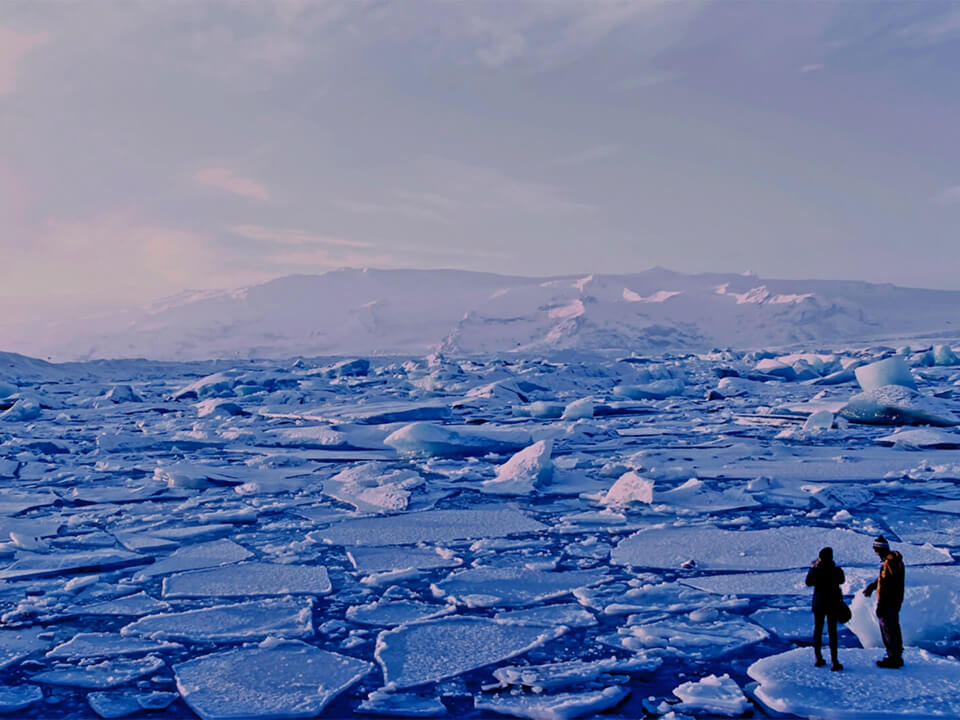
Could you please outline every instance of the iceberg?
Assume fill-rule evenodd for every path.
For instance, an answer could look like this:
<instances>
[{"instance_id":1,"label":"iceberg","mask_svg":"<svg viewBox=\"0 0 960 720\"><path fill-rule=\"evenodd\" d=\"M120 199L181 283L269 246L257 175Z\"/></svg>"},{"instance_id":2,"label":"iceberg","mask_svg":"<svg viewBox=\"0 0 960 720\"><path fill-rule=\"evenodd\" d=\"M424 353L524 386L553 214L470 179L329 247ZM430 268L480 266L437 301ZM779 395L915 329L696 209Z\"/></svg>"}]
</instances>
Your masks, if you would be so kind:
<instances>
[{"instance_id":1,"label":"iceberg","mask_svg":"<svg viewBox=\"0 0 960 720\"><path fill-rule=\"evenodd\" d=\"M877 425L918 425L955 426L960 424L960 418L946 402L939 398L927 397L912 389L897 385L886 385L853 396L847 404L840 409L840 416L852 422Z\"/></svg>"},{"instance_id":2,"label":"iceberg","mask_svg":"<svg viewBox=\"0 0 960 720\"><path fill-rule=\"evenodd\" d=\"M863 391L868 392L890 385L900 386L916 390L917 386L909 368L901 357L893 356L880 361L861 366L855 369L855 375L858 383Z\"/></svg>"},{"instance_id":3,"label":"iceberg","mask_svg":"<svg viewBox=\"0 0 960 720\"><path fill-rule=\"evenodd\" d=\"M514 430L487 430L469 429L462 427L455 429L423 422L417 422L398 429L385 438L384 443L400 453L411 455L440 456L458 457L496 453L515 452L530 443L530 437L527 432Z\"/></svg>"},{"instance_id":4,"label":"iceberg","mask_svg":"<svg viewBox=\"0 0 960 720\"><path fill-rule=\"evenodd\" d=\"M526 495L531 493L537 488L548 483L553 475L554 466L551 459L552 447L552 440L541 440L515 454L504 464L498 467L496 478L482 482L481 492L493 494Z\"/></svg>"}]
</instances>

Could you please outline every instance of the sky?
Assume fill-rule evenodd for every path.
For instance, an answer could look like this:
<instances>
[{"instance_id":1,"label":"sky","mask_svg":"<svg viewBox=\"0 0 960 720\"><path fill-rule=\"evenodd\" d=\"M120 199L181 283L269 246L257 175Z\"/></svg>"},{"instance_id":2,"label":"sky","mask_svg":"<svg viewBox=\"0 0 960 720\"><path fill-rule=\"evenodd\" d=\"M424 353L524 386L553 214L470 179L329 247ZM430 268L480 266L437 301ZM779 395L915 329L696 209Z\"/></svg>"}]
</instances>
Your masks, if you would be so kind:
<instances>
[{"instance_id":1,"label":"sky","mask_svg":"<svg viewBox=\"0 0 960 720\"><path fill-rule=\"evenodd\" d=\"M292 273L315 273L341 267L446 267L529 275L629 272L660 266L683 272L755 272L764 277L857 279L960 290L960 72L960 3L948 2L597 0L161 0L3 0L0 11L0 314L21 319L66 309L146 302L188 288L233 288Z\"/></svg>"}]
</instances>

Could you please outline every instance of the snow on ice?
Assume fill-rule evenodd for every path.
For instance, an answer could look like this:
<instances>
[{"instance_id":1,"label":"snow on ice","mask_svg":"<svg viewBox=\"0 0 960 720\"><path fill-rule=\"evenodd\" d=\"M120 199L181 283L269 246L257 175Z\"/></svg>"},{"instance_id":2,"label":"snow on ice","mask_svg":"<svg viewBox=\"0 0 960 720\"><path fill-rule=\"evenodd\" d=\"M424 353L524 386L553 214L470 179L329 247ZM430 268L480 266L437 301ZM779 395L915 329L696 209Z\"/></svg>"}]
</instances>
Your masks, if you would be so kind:
<instances>
[{"instance_id":1,"label":"snow on ice","mask_svg":"<svg viewBox=\"0 0 960 720\"><path fill-rule=\"evenodd\" d=\"M789 713L849 716L866 707L876 716L957 714L958 585L960 443L957 438L959 368L951 346L900 350L879 345L814 351L687 351L655 357L574 353L345 357L157 363L134 361L56 365L4 355L1 412L0 444L0 712L113 718L154 708L159 717L248 718L300 717L509 715L533 718L570 718L610 711L617 716L747 714L759 704ZM909 648L904 676L925 689L904 699L877 687L878 636L873 604L860 592L879 570L871 539L882 532L905 557L908 588L901 620ZM844 568L854 617L841 633L843 673L813 673L809 643L812 625L805 569L826 544ZM742 313L795 293L731 286L715 298ZM643 307L686 302L689 291L653 303L661 288L636 286ZM476 318L464 321L459 342L481 342ZM809 303L779 301L780 311ZM581 312L566 300L554 310Z\"/></svg>"}]
</instances>

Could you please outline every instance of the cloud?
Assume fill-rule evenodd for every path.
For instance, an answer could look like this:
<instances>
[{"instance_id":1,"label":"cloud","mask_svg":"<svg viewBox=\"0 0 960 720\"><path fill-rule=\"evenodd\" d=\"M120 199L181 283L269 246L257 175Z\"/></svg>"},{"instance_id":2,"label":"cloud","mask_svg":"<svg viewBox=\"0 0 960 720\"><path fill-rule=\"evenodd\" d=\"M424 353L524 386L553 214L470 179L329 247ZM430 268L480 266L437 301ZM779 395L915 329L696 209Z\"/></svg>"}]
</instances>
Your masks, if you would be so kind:
<instances>
[{"instance_id":1,"label":"cloud","mask_svg":"<svg viewBox=\"0 0 960 720\"><path fill-rule=\"evenodd\" d=\"M933 201L939 204L960 204L960 185L956 185L945 189L939 192L933 197Z\"/></svg>"},{"instance_id":2,"label":"cloud","mask_svg":"<svg viewBox=\"0 0 960 720\"><path fill-rule=\"evenodd\" d=\"M300 229L278 228L271 228L255 225L238 225L230 228L230 233L248 239L289 246L306 246L315 245L341 247L364 248L372 247L372 243L341 238L341 237L314 234Z\"/></svg>"},{"instance_id":3,"label":"cloud","mask_svg":"<svg viewBox=\"0 0 960 720\"><path fill-rule=\"evenodd\" d=\"M75 298L84 302L111 303L142 302L190 288L226 288L267 280L271 276L251 261L240 262L217 245L214 238L203 233L145 220L133 212L112 212L80 220L50 221L32 232L26 243L4 249L5 280L0 289L0 299L36 298L41 288L43 297Z\"/></svg>"},{"instance_id":4,"label":"cloud","mask_svg":"<svg viewBox=\"0 0 960 720\"><path fill-rule=\"evenodd\" d=\"M49 35L45 33L21 33L9 27L0 25L0 96L8 95L14 92L17 86L17 67L19 62L30 50L43 45L49 41Z\"/></svg>"},{"instance_id":5,"label":"cloud","mask_svg":"<svg viewBox=\"0 0 960 720\"><path fill-rule=\"evenodd\" d=\"M800 67L800 73L804 74L814 72L825 70L825 66L822 64L808 64Z\"/></svg>"},{"instance_id":6,"label":"cloud","mask_svg":"<svg viewBox=\"0 0 960 720\"><path fill-rule=\"evenodd\" d=\"M193 179L197 184L231 193L239 196L262 201L270 201L270 195L267 189L259 182L251 178L240 176L229 170L220 168L206 168L196 172Z\"/></svg>"}]
</instances>

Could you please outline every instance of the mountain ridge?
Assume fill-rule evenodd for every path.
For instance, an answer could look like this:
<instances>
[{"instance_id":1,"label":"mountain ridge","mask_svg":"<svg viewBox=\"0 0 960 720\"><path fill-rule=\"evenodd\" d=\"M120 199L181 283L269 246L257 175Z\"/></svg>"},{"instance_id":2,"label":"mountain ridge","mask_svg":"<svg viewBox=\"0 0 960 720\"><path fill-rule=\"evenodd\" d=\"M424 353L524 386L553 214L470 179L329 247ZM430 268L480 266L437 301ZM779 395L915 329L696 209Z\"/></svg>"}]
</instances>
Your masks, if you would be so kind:
<instances>
[{"instance_id":1,"label":"mountain ridge","mask_svg":"<svg viewBox=\"0 0 960 720\"><path fill-rule=\"evenodd\" d=\"M845 280L783 280L722 273L684 274L659 267L640 273L532 277L454 270L337 270L317 275L290 275L249 287L219 291L187 291L153 304L61 328L29 350L34 354L73 360L138 357L162 360L360 354L422 354L435 350L454 355L518 352L542 353L571 350L650 353L705 350L715 347L783 347L878 341L889 337L952 333L960 291L932 290Z\"/></svg>"}]
</instances>

